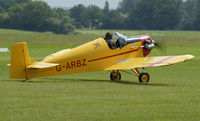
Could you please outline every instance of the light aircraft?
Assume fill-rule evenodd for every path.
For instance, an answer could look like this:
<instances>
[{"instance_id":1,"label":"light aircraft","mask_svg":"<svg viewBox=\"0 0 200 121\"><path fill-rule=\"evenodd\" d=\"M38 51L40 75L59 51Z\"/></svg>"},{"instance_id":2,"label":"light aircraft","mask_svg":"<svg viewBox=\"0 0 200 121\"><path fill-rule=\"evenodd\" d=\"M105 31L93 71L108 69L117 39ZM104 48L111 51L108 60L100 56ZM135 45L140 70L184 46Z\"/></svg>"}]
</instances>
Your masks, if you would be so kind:
<instances>
[{"instance_id":1,"label":"light aircraft","mask_svg":"<svg viewBox=\"0 0 200 121\"><path fill-rule=\"evenodd\" d=\"M128 70L132 70L135 75L139 78L139 82L149 82L150 77L148 73L144 72L140 72L138 68L165 66L170 65L188 60L193 58L193 55L183 55L167 56L149 57L145 57L150 53L152 49L158 46L158 45L151 37L146 35L136 36L126 36L117 32L111 33L106 33L105 38L99 38L95 40L89 42L72 49L65 49L58 52L52 54L46 57L41 61L37 62L30 58L28 53L27 44L23 42L12 45L11 55L10 78L27 80L29 79L41 77L61 75L66 74L70 74L88 72L111 70L110 77L111 80L121 80L121 75L119 71Z\"/></svg>"}]
</instances>

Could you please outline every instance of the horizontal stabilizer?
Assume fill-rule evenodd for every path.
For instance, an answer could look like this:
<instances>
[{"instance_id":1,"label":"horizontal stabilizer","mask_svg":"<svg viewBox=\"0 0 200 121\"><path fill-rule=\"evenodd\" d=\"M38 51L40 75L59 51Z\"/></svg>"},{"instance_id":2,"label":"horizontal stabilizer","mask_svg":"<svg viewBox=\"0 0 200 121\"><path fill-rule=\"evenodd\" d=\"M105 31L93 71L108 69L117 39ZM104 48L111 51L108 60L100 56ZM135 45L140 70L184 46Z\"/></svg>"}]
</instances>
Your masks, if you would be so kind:
<instances>
[{"instance_id":1,"label":"horizontal stabilizer","mask_svg":"<svg viewBox=\"0 0 200 121\"><path fill-rule=\"evenodd\" d=\"M28 66L28 69L39 69L46 68L55 67L59 65L60 64L48 63L36 62Z\"/></svg>"}]
</instances>

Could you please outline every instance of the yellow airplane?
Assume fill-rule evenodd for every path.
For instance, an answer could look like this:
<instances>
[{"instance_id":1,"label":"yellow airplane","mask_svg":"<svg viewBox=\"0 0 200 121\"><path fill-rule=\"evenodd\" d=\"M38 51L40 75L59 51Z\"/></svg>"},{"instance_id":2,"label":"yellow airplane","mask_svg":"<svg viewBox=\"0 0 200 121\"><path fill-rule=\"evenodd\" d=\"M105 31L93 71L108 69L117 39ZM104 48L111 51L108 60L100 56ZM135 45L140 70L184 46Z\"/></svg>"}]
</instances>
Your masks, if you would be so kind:
<instances>
[{"instance_id":1,"label":"yellow airplane","mask_svg":"<svg viewBox=\"0 0 200 121\"><path fill-rule=\"evenodd\" d=\"M27 44L23 42L12 45L11 57L10 74L10 78L27 80L29 79L41 77L61 75L65 74L69 74L98 71L111 70L110 79L113 80L121 80L121 75L119 71L122 70L128 70L128 69L132 70L135 75L139 77L139 82L149 82L150 77L148 73L144 72L140 72L138 68L151 67L164 66L171 65L176 63L185 61L193 58L193 55L183 55L167 56L149 57L145 57L150 53L152 49L158 46L158 45L155 41L151 39L151 37L146 35L138 36L130 36L128 37L119 33L115 32L116 33L106 33L105 38L99 38L95 40L89 42L72 49L65 49L50 55L46 57L41 61L37 62L30 58L28 53Z\"/></svg>"}]
</instances>

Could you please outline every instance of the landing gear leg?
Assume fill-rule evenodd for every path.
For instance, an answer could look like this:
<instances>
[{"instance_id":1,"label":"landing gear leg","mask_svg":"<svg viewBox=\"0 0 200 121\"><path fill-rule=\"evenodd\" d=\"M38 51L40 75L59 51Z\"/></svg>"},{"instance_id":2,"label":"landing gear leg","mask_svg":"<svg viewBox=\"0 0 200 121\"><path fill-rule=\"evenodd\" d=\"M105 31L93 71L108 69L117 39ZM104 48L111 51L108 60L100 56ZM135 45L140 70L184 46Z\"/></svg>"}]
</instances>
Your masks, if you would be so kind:
<instances>
[{"instance_id":1,"label":"landing gear leg","mask_svg":"<svg viewBox=\"0 0 200 121\"><path fill-rule=\"evenodd\" d=\"M137 68L133 68L135 69L131 69L136 76L138 76L140 84L141 83L145 83L149 82L150 78L149 74L145 72L140 73L139 69Z\"/></svg>"},{"instance_id":2,"label":"landing gear leg","mask_svg":"<svg viewBox=\"0 0 200 121\"><path fill-rule=\"evenodd\" d=\"M121 79L121 75L119 71L120 70L113 70L110 75L110 79L113 81L120 81Z\"/></svg>"}]
</instances>

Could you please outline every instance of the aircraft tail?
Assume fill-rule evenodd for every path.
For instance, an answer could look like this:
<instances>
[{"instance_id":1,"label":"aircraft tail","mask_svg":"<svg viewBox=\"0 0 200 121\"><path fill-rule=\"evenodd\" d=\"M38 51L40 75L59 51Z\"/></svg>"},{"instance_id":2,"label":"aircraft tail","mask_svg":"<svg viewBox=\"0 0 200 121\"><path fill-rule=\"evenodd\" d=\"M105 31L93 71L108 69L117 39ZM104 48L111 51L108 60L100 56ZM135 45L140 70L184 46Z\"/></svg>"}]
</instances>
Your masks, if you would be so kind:
<instances>
[{"instance_id":1,"label":"aircraft tail","mask_svg":"<svg viewBox=\"0 0 200 121\"><path fill-rule=\"evenodd\" d=\"M10 78L21 79L25 79L27 80L28 78L28 74L27 76L28 72L26 71L28 71L27 67L36 61L32 60L29 56L29 54L26 42L22 42L20 43L15 44L12 46L11 55L11 59L10 74Z\"/></svg>"}]
</instances>

